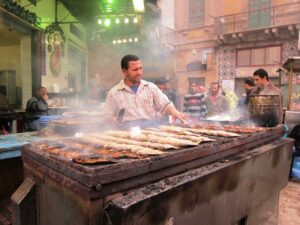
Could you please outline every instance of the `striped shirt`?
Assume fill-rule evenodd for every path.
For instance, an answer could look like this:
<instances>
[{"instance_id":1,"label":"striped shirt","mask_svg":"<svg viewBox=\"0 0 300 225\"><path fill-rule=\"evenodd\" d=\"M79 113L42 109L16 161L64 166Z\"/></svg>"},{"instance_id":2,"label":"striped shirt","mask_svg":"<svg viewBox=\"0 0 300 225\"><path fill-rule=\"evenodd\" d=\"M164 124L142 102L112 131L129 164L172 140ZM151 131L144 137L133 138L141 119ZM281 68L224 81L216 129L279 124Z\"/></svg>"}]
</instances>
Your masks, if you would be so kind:
<instances>
[{"instance_id":1,"label":"striped shirt","mask_svg":"<svg viewBox=\"0 0 300 225\"><path fill-rule=\"evenodd\" d=\"M197 93L193 94L189 94L184 97L184 108L183 112L187 113L188 114L192 117L197 118L201 118L205 117L207 113L205 99L205 94Z\"/></svg>"},{"instance_id":2,"label":"striped shirt","mask_svg":"<svg viewBox=\"0 0 300 225\"><path fill-rule=\"evenodd\" d=\"M124 82L122 79L119 84L118 84L109 91L105 103L105 111L108 116L116 117L121 109L126 109L123 117L123 121L130 121L144 119L153 119L157 117L159 113L163 113L167 105L171 104L168 98L155 84L148 82L144 80L141 80L139 87L135 94Z\"/></svg>"}]
</instances>

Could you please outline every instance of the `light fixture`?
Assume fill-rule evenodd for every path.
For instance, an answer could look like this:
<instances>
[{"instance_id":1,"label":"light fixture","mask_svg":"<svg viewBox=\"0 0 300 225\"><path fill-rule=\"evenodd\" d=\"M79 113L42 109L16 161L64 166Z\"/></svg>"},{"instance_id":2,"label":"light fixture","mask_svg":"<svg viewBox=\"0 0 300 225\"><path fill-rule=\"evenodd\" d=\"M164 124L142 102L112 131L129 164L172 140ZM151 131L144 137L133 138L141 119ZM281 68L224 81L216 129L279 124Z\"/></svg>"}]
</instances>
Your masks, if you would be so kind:
<instances>
[{"instance_id":1,"label":"light fixture","mask_svg":"<svg viewBox=\"0 0 300 225\"><path fill-rule=\"evenodd\" d=\"M136 36L134 39L134 42L138 42L138 38Z\"/></svg>"},{"instance_id":2,"label":"light fixture","mask_svg":"<svg viewBox=\"0 0 300 225\"><path fill-rule=\"evenodd\" d=\"M129 18L126 17L124 20L124 23L127 24L129 23Z\"/></svg>"},{"instance_id":3,"label":"light fixture","mask_svg":"<svg viewBox=\"0 0 300 225\"><path fill-rule=\"evenodd\" d=\"M129 38L128 41L131 42L132 42L132 38Z\"/></svg>"},{"instance_id":4,"label":"light fixture","mask_svg":"<svg viewBox=\"0 0 300 225\"><path fill-rule=\"evenodd\" d=\"M98 19L98 24L101 25L102 24L102 20L100 19Z\"/></svg>"},{"instance_id":5,"label":"light fixture","mask_svg":"<svg viewBox=\"0 0 300 225\"><path fill-rule=\"evenodd\" d=\"M120 23L120 19L118 18L116 18L115 21L116 24L119 24Z\"/></svg>"},{"instance_id":6,"label":"light fixture","mask_svg":"<svg viewBox=\"0 0 300 225\"><path fill-rule=\"evenodd\" d=\"M120 39L116 42L121 43L122 43L122 41Z\"/></svg>"},{"instance_id":7,"label":"light fixture","mask_svg":"<svg viewBox=\"0 0 300 225\"><path fill-rule=\"evenodd\" d=\"M144 12L145 10L144 4L144 0L132 0L133 2L135 12Z\"/></svg>"},{"instance_id":8,"label":"light fixture","mask_svg":"<svg viewBox=\"0 0 300 225\"><path fill-rule=\"evenodd\" d=\"M114 39L112 43L114 44L117 44L117 41L115 40Z\"/></svg>"},{"instance_id":9,"label":"light fixture","mask_svg":"<svg viewBox=\"0 0 300 225\"><path fill-rule=\"evenodd\" d=\"M111 22L109 18L106 18L104 22L105 26L109 27L107 26L109 26Z\"/></svg>"},{"instance_id":10,"label":"light fixture","mask_svg":"<svg viewBox=\"0 0 300 225\"><path fill-rule=\"evenodd\" d=\"M127 39L124 38L123 41L123 43L127 43Z\"/></svg>"},{"instance_id":11,"label":"light fixture","mask_svg":"<svg viewBox=\"0 0 300 225\"><path fill-rule=\"evenodd\" d=\"M137 24L138 22L138 18L136 17L133 18L133 23Z\"/></svg>"}]
</instances>

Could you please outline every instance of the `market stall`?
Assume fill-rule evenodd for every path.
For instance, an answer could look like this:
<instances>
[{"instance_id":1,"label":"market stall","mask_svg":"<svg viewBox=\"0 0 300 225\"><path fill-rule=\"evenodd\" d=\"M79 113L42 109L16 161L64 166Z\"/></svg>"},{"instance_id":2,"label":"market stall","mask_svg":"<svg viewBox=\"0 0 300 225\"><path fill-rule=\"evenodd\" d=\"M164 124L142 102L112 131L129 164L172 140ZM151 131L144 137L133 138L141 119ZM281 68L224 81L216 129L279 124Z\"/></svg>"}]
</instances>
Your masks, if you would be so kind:
<instances>
[{"instance_id":1,"label":"market stall","mask_svg":"<svg viewBox=\"0 0 300 225\"><path fill-rule=\"evenodd\" d=\"M138 135L125 131L109 131L102 133L89 133L76 137L71 137L53 141L38 142L25 146L22 153L26 177L25 181L13 195L13 221L15 225L24 224L60 225L67 224L81 225L86 224L156 224L223 224L264 224L272 219L276 223L279 192L287 183L293 140L282 138L284 127L265 128L230 125L222 127L201 125L193 127L162 126L157 128L143 130Z\"/></svg>"},{"instance_id":2,"label":"market stall","mask_svg":"<svg viewBox=\"0 0 300 225\"><path fill-rule=\"evenodd\" d=\"M300 71L300 57L291 57L284 63L283 68L287 70L288 74L288 82L287 109L285 115L285 124L289 127L289 131L291 131L295 125L300 124Z\"/></svg>"}]
</instances>

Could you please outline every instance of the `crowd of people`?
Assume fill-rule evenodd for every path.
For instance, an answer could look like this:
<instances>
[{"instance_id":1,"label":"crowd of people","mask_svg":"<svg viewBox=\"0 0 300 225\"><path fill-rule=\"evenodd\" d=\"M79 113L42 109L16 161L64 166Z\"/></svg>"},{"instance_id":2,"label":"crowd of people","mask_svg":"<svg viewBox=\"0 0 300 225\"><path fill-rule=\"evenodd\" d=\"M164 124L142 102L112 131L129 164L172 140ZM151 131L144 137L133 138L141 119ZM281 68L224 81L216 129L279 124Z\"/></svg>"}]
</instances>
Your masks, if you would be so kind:
<instances>
[{"instance_id":1,"label":"crowd of people","mask_svg":"<svg viewBox=\"0 0 300 225\"><path fill-rule=\"evenodd\" d=\"M135 125L144 126L152 126L166 121L170 122L170 117L174 121L188 122L195 119L199 120L215 116L233 115L237 109L243 114L247 111L250 96L254 94L263 95L279 95L281 100L280 111L282 116L283 109L282 104L282 96L281 92L269 79L267 71L263 69L259 69L254 72L253 77L244 79L245 96L241 98L239 100L232 90L223 90L219 82L212 82L207 92L204 86L199 83L194 82L190 84L190 93L184 96L183 101L183 112L180 111L181 107L179 97L174 89L172 89L170 80L166 79L158 79L155 84L142 79L143 69L141 60L136 55L125 55L121 61L121 68L124 78L114 87L108 92L105 101L105 112L108 120L113 123L120 123L124 124L128 127ZM35 131L40 129L39 120L39 116L48 115L48 106L47 102L48 98L47 89L44 87L39 87L35 96L28 100L26 107L26 114L25 129L28 131ZM104 99L102 90L99 90L99 75L97 74L91 84L87 96L89 104L97 104ZM1 102L5 101L1 97Z\"/></svg>"},{"instance_id":2,"label":"crowd of people","mask_svg":"<svg viewBox=\"0 0 300 225\"><path fill-rule=\"evenodd\" d=\"M207 93L205 87L196 83L191 83L190 92L184 96L183 109L183 113L179 112L180 106L179 98L175 90L171 88L171 84L169 80L164 79L160 79L155 82L156 86L153 84L142 79L143 70L141 60L136 56L132 55L128 55L123 57L121 62L121 66L124 77L119 84L110 90L106 99L106 106L107 114L112 118L116 118L121 109L125 111L123 119L123 122L128 122L146 120L152 120L158 116L169 115L173 116L173 119L178 119L183 122L193 119L202 119L214 116L234 115L236 111L245 111L249 102L249 98L251 94L262 95L279 95L281 100L280 109L281 115L283 115L282 106L282 95L280 89L270 82L267 71L263 69L259 69L254 72L253 77L244 79L245 97L239 100L232 90L223 90L219 82L212 82Z\"/></svg>"}]
</instances>

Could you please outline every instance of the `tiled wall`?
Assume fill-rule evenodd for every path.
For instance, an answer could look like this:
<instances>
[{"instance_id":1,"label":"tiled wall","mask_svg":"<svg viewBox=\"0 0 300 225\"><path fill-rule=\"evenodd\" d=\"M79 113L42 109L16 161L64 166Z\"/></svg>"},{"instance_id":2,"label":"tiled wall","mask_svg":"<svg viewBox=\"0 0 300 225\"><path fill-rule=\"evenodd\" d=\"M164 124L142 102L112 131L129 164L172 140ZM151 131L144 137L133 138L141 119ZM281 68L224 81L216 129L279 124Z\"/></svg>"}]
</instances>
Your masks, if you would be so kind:
<instances>
[{"instance_id":1,"label":"tiled wall","mask_svg":"<svg viewBox=\"0 0 300 225\"><path fill-rule=\"evenodd\" d=\"M236 50L232 47L220 47L217 51L217 68L218 80L231 80L237 77L242 77L240 78L252 76L253 72L260 67L244 67L236 68ZM287 41L282 43L282 52L281 63L284 63L288 58L292 56L296 56L300 54L299 50L297 48L297 40ZM278 73L276 72L280 65L273 65L269 66L262 67L267 70L269 74L269 76L273 77L278 76ZM270 43L266 43L266 45L270 45Z\"/></svg>"}]
</instances>

